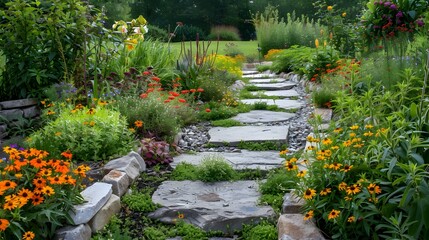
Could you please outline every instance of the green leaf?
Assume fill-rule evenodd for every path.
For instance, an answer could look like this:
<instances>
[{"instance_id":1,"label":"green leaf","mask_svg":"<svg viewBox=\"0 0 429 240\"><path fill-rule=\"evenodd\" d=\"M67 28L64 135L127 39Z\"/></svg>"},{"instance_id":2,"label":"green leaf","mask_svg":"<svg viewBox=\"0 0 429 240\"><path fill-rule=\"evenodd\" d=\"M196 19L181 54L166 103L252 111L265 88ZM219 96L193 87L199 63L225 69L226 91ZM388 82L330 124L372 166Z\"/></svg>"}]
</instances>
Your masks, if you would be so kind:
<instances>
[{"instance_id":1,"label":"green leaf","mask_svg":"<svg viewBox=\"0 0 429 240\"><path fill-rule=\"evenodd\" d=\"M413 102L410 107L410 115L412 118L416 118L418 115L417 108L417 104Z\"/></svg>"}]
</instances>

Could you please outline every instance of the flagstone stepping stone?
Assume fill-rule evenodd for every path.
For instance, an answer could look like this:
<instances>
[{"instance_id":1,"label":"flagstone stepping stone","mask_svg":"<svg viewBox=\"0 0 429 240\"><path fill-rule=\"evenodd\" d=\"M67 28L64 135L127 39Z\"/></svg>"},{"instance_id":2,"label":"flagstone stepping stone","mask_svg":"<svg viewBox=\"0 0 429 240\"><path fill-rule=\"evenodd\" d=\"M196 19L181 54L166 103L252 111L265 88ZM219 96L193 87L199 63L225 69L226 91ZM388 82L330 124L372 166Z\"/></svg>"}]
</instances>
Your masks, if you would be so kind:
<instances>
[{"instance_id":1,"label":"flagstone stepping stone","mask_svg":"<svg viewBox=\"0 0 429 240\"><path fill-rule=\"evenodd\" d=\"M276 168L281 167L284 159L280 157L278 151L251 151L243 150L240 152L200 152L193 154L182 154L173 158L173 162L170 164L174 169L180 162L185 162L194 165L198 165L205 159L216 156L223 159L227 162L236 170L251 169L255 169L268 170Z\"/></svg>"},{"instance_id":2,"label":"flagstone stepping stone","mask_svg":"<svg viewBox=\"0 0 429 240\"><path fill-rule=\"evenodd\" d=\"M231 119L233 119L242 123L268 123L285 121L295 116L295 114L284 112L277 112L262 110L256 110L245 113L241 113Z\"/></svg>"},{"instance_id":3,"label":"flagstone stepping stone","mask_svg":"<svg viewBox=\"0 0 429 240\"><path fill-rule=\"evenodd\" d=\"M254 91L250 92L253 96L264 95L274 97L284 98L293 97L297 97L301 95L295 90L291 89L290 90L286 90L268 91Z\"/></svg>"},{"instance_id":4,"label":"flagstone stepping stone","mask_svg":"<svg viewBox=\"0 0 429 240\"><path fill-rule=\"evenodd\" d=\"M253 83L257 84L262 83L281 83L287 81L286 79L282 78L263 78L261 79L253 79L249 80L249 83Z\"/></svg>"},{"instance_id":5,"label":"flagstone stepping stone","mask_svg":"<svg viewBox=\"0 0 429 240\"><path fill-rule=\"evenodd\" d=\"M253 79L266 78L270 78L277 77L277 75L276 74L268 73L260 73L256 74L252 74L244 75L241 77L246 78Z\"/></svg>"},{"instance_id":6,"label":"flagstone stepping stone","mask_svg":"<svg viewBox=\"0 0 429 240\"><path fill-rule=\"evenodd\" d=\"M287 109L296 109L300 108L304 106L304 102L299 101L297 100L277 99L278 100L270 99L244 99L239 101L243 102L241 103L248 104L253 104L261 102L265 102L266 103L269 105L276 105L280 108Z\"/></svg>"},{"instance_id":7,"label":"flagstone stepping stone","mask_svg":"<svg viewBox=\"0 0 429 240\"><path fill-rule=\"evenodd\" d=\"M248 86L253 86L258 88L260 90L287 90L291 89L296 86L296 83L290 82L285 82L281 83L264 83L252 84Z\"/></svg>"},{"instance_id":8,"label":"flagstone stepping stone","mask_svg":"<svg viewBox=\"0 0 429 240\"><path fill-rule=\"evenodd\" d=\"M262 142L269 141L283 143L287 142L287 138L289 126L238 126L236 127L231 127L227 128L223 127L216 127L209 130L210 139L209 142L211 144L218 145L222 145L237 146L241 142Z\"/></svg>"},{"instance_id":9,"label":"flagstone stepping stone","mask_svg":"<svg viewBox=\"0 0 429 240\"><path fill-rule=\"evenodd\" d=\"M183 214L183 220L199 227L206 231L212 230L227 233L232 233L237 230L241 230L243 224L253 224L257 223L263 219L273 219L276 215L271 206L258 206L260 194L258 191L258 183L255 181L218 182L212 183L204 183L200 181L164 181L154 193L152 197L153 202L162 206L154 212L149 214L149 217L160 220L162 222L171 224L177 222L179 214Z\"/></svg>"},{"instance_id":10,"label":"flagstone stepping stone","mask_svg":"<svg viewBox=\"0 0 429 240\"><path fill-rule=\"evenodd\" d=\"M242 70L242 74L244 75L257 74L260 72L256 70Z\"/></svg>"}]
</instances>

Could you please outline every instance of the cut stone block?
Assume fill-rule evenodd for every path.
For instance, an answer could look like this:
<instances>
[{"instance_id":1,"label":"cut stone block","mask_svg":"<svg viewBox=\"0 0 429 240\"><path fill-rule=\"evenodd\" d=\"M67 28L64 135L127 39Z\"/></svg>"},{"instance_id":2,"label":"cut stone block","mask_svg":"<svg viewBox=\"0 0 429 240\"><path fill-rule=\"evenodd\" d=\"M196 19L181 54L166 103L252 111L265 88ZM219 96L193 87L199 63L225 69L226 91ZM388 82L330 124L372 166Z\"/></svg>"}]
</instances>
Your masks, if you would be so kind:
<instances>
[{"instance_id":1,"label":"cut stone block","mask_svg":"<svg viewBox=\"0 0 429 240\"><path fill-rule=\"evenodd\" d=\"M68 226L61 228L56 231L54 239L57 240L89 240L91 237L91 228L86 224L81 224L77 226Z\"/></svg>"},{"instance_id":2,"label":"cut stone block","mask_svg":"<svg viewBox=\"0 0 429 240\"><path fill-rule=\"evenodd\" d=\"M276 105L280 108L287 109L296 109L300 108L304 106L304 102L303 102L296 100L278 99L279 100L269 99L244 99L239 101L243 102L241 103L248 104L253 104L263 102L267 103L267 105Z\"/></svg>"},{"instance_id":3,"label":"cut stone block","mask_svg":"<svg viewBox=\"0 0 429 240\"><path fill-rule=\"evenodd\" d=\"M290 82L284 82L282 83L266 83L254 84L250 84L250 86L252 86L256 87L260 90L287 90L291 89L296 86L296 83Z\"/></svg>"},{"instance_id":4,"label":"cut stone block","mask_svg":"<svg viewBox=\"0 0 429 240\"><path fill-rule=\"evenodd\" d=\"M286 79L282 78L265 78L261 79L253 79L249 80L249 83L258 84L266 83L269 84L277 83L281 83L286 81Z\"/></svg>"},{"instance_id":5,"label":"cut stone block","mask_svg":"<svg viewBox=\"0 0 429 240\"><path fill-rule=\"evenodd\" d=\"M242 74L244 75L257 74L260 72L256 70L242 70Z\"/></svg>"},{"instance_id":6,"label":"cut stone block","mask_svg":"<svg viewBox=\"0 0 429 240\"><path fill-rule=\"evenodd\" d=\"M154 218L166 223L174 223L177 219L179 214L184 214L183 220L199 227L207 231L211 230L232 233L237 230L241 230L243 224L257 223L263 219L272 218L276 215L271 206L259 206L258 203L260 195L258 191L258 183L254 181L221 182L209 183L204 183L200 181L164 181L155 192L152 197L153 202L162 206L154 212L149 214L149 217Z\"/></svg>"},{"instance_id":7,"label":"cut stone block","mask_svg":"<svg viewBox=\"0 0 429 240\"><path fill-rule=\"evenodd\" d=\"M199 165L203 160L212 156L218 156L225 159L235 170L251 169L255 169L268 170L276 168L281 167L284 159L280 157L278 151L251 151L243 150L240 152L221 152L217 153L213 152L199 152L195 154L182 154L178 156L174 157L174 161L170 164L174 169L179 163L184 162L189 163L195 165Z\"/></svg>"},{"instance_id":8,"label":"cut stone block","mask_svg":"<svg viewBox=\"0 0 429 240\"><path fill-rule=\"evenodd\" d=\"M249 92L255 96L262 95L264 95L274 97L284 98L293 97L297 97L301 95L295 90L291 89L289 90L285 90L267 91L255 91Z\"/></svg>"},{"instance_id":9,"label":"cut stone block","mask_svg":"<svg viewBox=\"0 0 429 240\"><path fill-rule=\"evenodd\" d=\"M277 76L276 74L268 73L259 73L257 74L252 74L244 75L241 77L246 78L253 79L268 78L272 78Z\"/></svg>"},{"instance_id":10,"label":"cut stone block","mask_svg":"<svg viewBox=\"0 0 429 240\"><path fill-rule=\"evenodd\" d=\"M34 106L30 107L23 109L23 114L24 118L32 118L40 115L41 111L40 110L37 106Z\"/></svg>"},{"instance_id":11,"label":"cut stone block","mask_svg":"<svg viewBox=\"0 0 429 240\"><path fill-rule=\"evenodd\" d=\"M106 183L108 183L112 185L112 193L120 197L126 193L130 184L130 182L129 178L125 172L123 172L116 170L111 170L108 174L103 177L102 181Z\"/></svg>"},{"instance_id":12,"label":"cut stone block","mask_svg":"<svg viewBox=\"0 0 429 240\"><path fill-rule=\"evenodd\" d=\"M320 116L322 121L322 123L327 123L331 121L333 112L332 109L324 108L315 108L314 111L314 115L315 117Z\"/></svg>"},{"instance_id":13,"label":"cut stone block","mask_svg":"<svg viewBox=\"0 0 429 240\"><path fill-rule=\"evenodd\" d=\"M0 111L0 116L1 116L5 118L10 121L17 120L18 120L23 117L23 111L20 109L12 109L8 110L4 110Z\"/></svg>"},{"instance_id":14,"label":"cut stone block","mask_svg":"<svg viewBox=\"0 0 429 240\"><path fill-rule=\"evenodd\" d=\"M274 142L283 143L287 142L287 138L289 126L238 126L236 127L231 127L227 128L221 127L216 127L209 130L210 139L209 143L216 145L224 145L225 143L231 146L237 146L241 142L263 142L270 141Z\"/></svg>"},{"instance_id":15,"label":"cut stone block","mask_svg":"<svg viewBox=\"0 0 429 240\"><path fill-rule=\"evenodd\" d=\"M242 123L268 123L285 121L295 116L295 114L283 112L278 112L259 110L256 110L245 113L241 113L231 119L233 119Z\"/></svg>"},{"instance_id":16,"label":"cut stone block","mask_svg":"<svg viewBox=\"0 0 429 240\"><path fill-rule=\"evenodd\" d=\"M293 214L299 214L303 205L304 205L305 201L301 198L292 193L286 193L283 198L282 211L282 213Z\"/></svg>"},{"instance_id":17,"label":"cut stone block","mask_svg":"<svg viewBox=\"0 0 429 240\"><path fill-rule=\"evenodd\" d=\"M134 156L126 155L126 156L113 160L109 162L103 167L106 174L112 170L116 170L121 171L126 173L129 178L131 184L139 175L140 173L140 167L141 167L138 161Z\"/></svg>"},{"instance_id":18,"label":"cut stone block","mask_svg":"<svg viewBox=\"0 0 429 240\"><path fill-rule=\"evenodd\" d=\"M142 172L146 171L146 164L144 160L141 156L141 155L136 152L132 151L128 154L128 156L133 157L135 157L138 162L140 165L140 172Z\"/></svg>"},{"instance_id":19,"label":"cut stone block","mask_svg":"<svg viewBox=\"0 0 429 240\"><path fill-rule=\"evenodd\" d=\"M38 102L37 99L33 98L29 99L25 99L17 100L6 101L0 102L0 109L8 109L25 107L30 106L37 105Z\"/></svg>"},{"instance_id":20,"label":"cut stone block","mask_svg":"<svg viewBox=\"0 0 429 240\"><path fill-rule=\"evenodd\" d=\"M71 217L75 225L78 225L83 223L87 223L106 203L109 199L112 193L112 185L107 183L97 182L92 185L81 192L81 194L85 202L81 204L74 206L74 210L70 212Z\"/></svg>"},{"instance_id":21,"label":"cut stone block","mask_svg":"<svg viewBox=\"0 0 429 240\"><path fill-rule=\"evenodd\" d=\"M304 216L301 214L282 214L279 218L277 225L279 239L283 239L300 240L304 239L319 240L324 240L324 237L314 223L310 220L303 220Z\"/></svg>"},{"instance_id":22,"label":"cut stone block","mask_svg":"<svg viewBox=\"0 0 429 240\"><path fill-rule=\"evenodd\" d=\"M112 194L110 198L104 206L97 213L89 222L88 224L92 231L94 233L102 229L109 222L111 217L116 214L120 212L121 206L120 199L117 195Z\"/></svg>"}]
</instances>

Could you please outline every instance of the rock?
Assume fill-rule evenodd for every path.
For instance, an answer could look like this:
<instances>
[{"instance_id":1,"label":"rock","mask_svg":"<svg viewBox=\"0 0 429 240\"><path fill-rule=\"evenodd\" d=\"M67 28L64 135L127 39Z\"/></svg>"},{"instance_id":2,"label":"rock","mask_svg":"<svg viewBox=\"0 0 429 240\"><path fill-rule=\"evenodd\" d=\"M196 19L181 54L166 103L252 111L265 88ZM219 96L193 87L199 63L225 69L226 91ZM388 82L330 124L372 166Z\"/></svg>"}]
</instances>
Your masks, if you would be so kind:
<instances>
[{"instance_id":1,"label":"rock","mask_svg":"<svg viewBox=\"0 0 429 240\"><path fill-rule=\"evenodd\" d=\"M287 141L288 129L290 128L287 126L238 126L236 127L232 127L226 128L220 127L216 127L209 130L209 134L211 137L209 143L216 145L224 145L225 143L229 146L237 146L241 142L264 142L269 141L281 143L286 143Z\"/></svg>"},{"instance_id":2,"label":"rock","mask_svg":"<svg viewBox=\"0 0 429 240\"><path fill-rule=\"evenodd\" d=\"M4 117L5 119L10 121L17 120L21 119L23 116L23 111L20 109L12 109L8 110L4 110L0 111L0 116Z\"/></svg>"},{"instance_id":3,"label":"rock","mask_svg":"<svg viewBox=\"0 0 429 240\"><path fill-rule=\"evenodd\" d=\"M249 83L255 84L262 83L281 83L286 81L286 79L282 78L264 78L260 79L251 79L250 78Z\"/></svg>"},{"instance_id":4,"label":"rock","mask_svg":"<svg viewBox=\"0 0 429 240\"><path fill-rule=\"evenodd\" d=\"M288 90L283 90L265 91L255 91L249 92L253 95L257 97L259 95L257 94L262 94L268 96L283 98L296 97L300 96L298 92L296 90L290 89Z\"/></svg>"},{"instance_id":5,"label":"rock","mask_svg":"<svg viewBox=\"0 0 429 240\"><path fill-rule=\"evenodd\" d=\"M309 220L303 220L304 216L301 214L284 214L280 216L277 225L279 238L282 239L300 240L304 239L309 240L324 240L323 236L313 222Z\"/></svg>"},{"instance_id":6,"label":"rock","mask_svg":"<svg viewBox=\"0 0 429 240\"><path fill-rule=\"evenodd\" d=\"M234 81L236 82L228 88L233 91L238 91L244 89L245 85L246 84L242 81L240 80L236 80L238 81Z\"/></svg>"},{"instance_id":7,"label":"rock","mask_svg":"<svg viewBox=\"0 0 429 240\"><path fill-rule=\"evenodd\" d=\"M263 103L267 103L267 105L276 105L280 108L287 109L298 109L304 106L304 104L302 101L294 100L278 99L280 100L268 99L244 99L239 101L243 102L241 103L248 104Z\"/></svg>"},{"instance_id":8,"label":"rock","mask_svg":"<svg viewBox=\"0 0 429 240\"><path fill-rule=\"evenodd\" d=\"M6 101L0 102L0 109L7 109L20 108L30 106L37 105L37 99L33 98L29 99L25 99Z\"/></svg>"},{"instance_id":9,"label":"rock","mask_svg":"<svg viewBox=\"0 0 429 240\"><path fill-rule=\"evenodd\" d=\"M5 124L0 124L0 133L3 133L7 131L7 125Z\"/></svg>"},{"instance_id":10,"label":"rock","mask_svg":"<svg viewBox=\"0 0 429 240\"><path fill-rule=\"evenodd\" d=\"M296 214L300 213L300 211L305 202L302 198L300 198L294 194L292 193L286 193L283 198L282 211L282 213L292 214Z\"/></svg>"},{"instance_id":11,"label":"rock","mask_svg":"<svg viewBox=\"0 0 429 240\"><path fill-rule=\"evenodd\" d=\"M243 224L257 223L263 219L272 218L276 215L271 207L258 205L260 194L258 191L258 183L254 181L221 182L209 183L204 183L200 181L164 181L155 192L152 197L153 202L162 206L154 212L149 214L149 217L154 218L166 223L174 223L177 219L179 213L184 215L184 221L197 226L207 231L212 230L227 233L232 233L237 230L241 230Z\"/></svg>"},{"instance_id":12,"label":"rock","mask_svg":"<svg viewBox=\"0 0 429 240\"><path fill-rule=\"evenodd\" d=\"M109 199L112 193L112 185L110 184L99 182L97 182L92 185L81 192L82 197L83 197L85 202L81 204L74 206L74 211L70 212L71 218L76 225L83 224L81 223L86 223L100 210Z\"/></svg>"},{"instance_id":13,"label":"rock","mask_svg":"<svg viewBox=\"0 0 429 240\"><path fill-rule=\"evenodd\" d=\"M108 183L112 185L112 193L120 197L126 193L130 184L130 181L126 173L116 170L111 170L102 180L103 182Z\"/></svg>"},{"instance_id":14,"label":"rock","mask_svg":"<svg viewBox=\"0 0 429 240\"><path fill-rule=\"evenodd\" d=\"M68 226L61 228L56 231L54 239L57 240L89 240L91 237L91 228L86 224L81 224L77 226Z\"/></svg>"},{"instance_id":15,"label":"rock","mask_svg":"<svg viewBox=\"0 0 429 240\"><path fill-rule=\"evenodd\" d=\"M314 115L315 117L320 116L322 123L329 123L331 120L333 112L332 109L324 108L315 108L314 111Z\"/></svg>"},{"instance_id":16,"label":"rock","mask_svg":"<svg viewBox=\"0 0 429 240\"><path fill-rule=\"evenodd\" d=\"M126 156L113 160L109 162L103 167L106 174L112 170L116 170L124 172L128 175L131 184L139 175L141 166L138 161L134 156L126 155Z\"/></svg>"},{"instance_id":17,"label":"rock","mask_svg":"<svg viewBox=\"0 0 429 240\"><path fill-rule=\"evenodd\" d=\"M140 172L142 172L146 171L146 164L144 160L141 156L141 155L136 152L132 151L128 154L128 156L133 157L135 157L138 162L140 165Z\"/></svg>"},{"instance_id":18,"label":"rock","mask_svg":"<svg viewBox=\"0 0 429 240\"><path fill-rule=\"evenodd\" d=\"M121 206L120 199L117 195L112 194L110 198L107 202L88 223L93 233L94 233L102 229L109 222L111 217L116 214L120 212Z\"/></svg>"},{"instance_id":19,"label":"rock","mask_svg":"<svg viewBox=\"0 0 429 240\"><path fill-rule=\"evenodd\" d=\"M284 112L277 112L261 110L256 110L245 113L241 113L236 116L231 119L233 119L242 123L263 123L278 122L285 121L295 116L295 114Z\"/></svg>"},{"instance_id":20,"label":"rock","mask_svg":"<svg viewBox=\"0 0 429 240\"><path fill-rule=\"evenodd\" d=\"M290 82L276 83L261 83L253 84L249 85L252 86L256 87L260 90L287 90L291 89L296 86L296 83L291 82L289 81Z\"/></svg>"},{"instance_id":21,"label":"rock","mask_svg":"<svg viewBox=\"0 0 429 240\"><path fill-rule=\"evenodd\" d=\"M268 73L259 73L257 74L252 74L244 75L241 77L245 78L252 79L269 78L272 78L277 76L276 74Z\"/></svg>"},{"instance_id":22,"label":"rock","mask_svg":"<svg viewBox=\"0 0 429 240\"><path fill-rule=\"evenodd\" d=\"M37 106L34 106L30 107L23 109L23 114L24 118L32 118L40 115L41 111L40 110Z\"/></svg>"},{"instance_id":23,"label":"rock","mask_svg":"<svg viewBox=\"0 0 429 240\"><path fill-rule=\"evenodd\" d=\"M243 70L242 73L244 75L257 74L260 73L256 70Z\"/></svg>"}]
</instances>

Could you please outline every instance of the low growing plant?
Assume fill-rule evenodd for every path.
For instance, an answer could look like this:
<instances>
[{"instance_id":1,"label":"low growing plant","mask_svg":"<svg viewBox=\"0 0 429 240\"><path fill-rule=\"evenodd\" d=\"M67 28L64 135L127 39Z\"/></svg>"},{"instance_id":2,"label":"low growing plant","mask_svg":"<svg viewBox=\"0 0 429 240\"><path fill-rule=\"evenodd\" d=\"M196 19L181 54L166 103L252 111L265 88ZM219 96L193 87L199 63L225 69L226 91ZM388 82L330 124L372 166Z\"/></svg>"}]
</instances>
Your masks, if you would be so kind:
<instances>
[{"instance_id":1,"label":"low growing plant","mask_svg":"<svg viewBox=\"0 0 429 240\"><path fill-rule=\"evenodd\" d=\"M263 142L246 142L242 141L238 144L238 148L242 149L246 149L252 151L258 151L277 150L283 150L287 147L283 144L278 142L267 141Z\"/></svg>"},{"instance_id":2,"label":"low growing plant","mask_svg":"<svg viewBox=\"0 0 429 240\"><path fill-rule=\"evenodd\" d=\"M122 202L131 210L146 213L155 211L158 207L157 205L152 202L152 200L151 196L148 192L134 191L130 194L124 195L122 198Z\"/></svg>"},{"instance_id":3,"label":"low growing plant","mask_svg":"<svg viewBox=\"0 0 429 240\"><path fill-rule=\"evenodd\" d=\"M238 126L242 126L244 125L240 122L236 120L230 119L225 119L221 120L216 120L211 122L212 125L216 127L229 127Z\"/></svg>"},{"instance_id":4,"label":"low growing plant","mask_svg":"<svg viewBox=\"0 0 429 240\"><path fill-rule=\"evenodd\" d=\"M146 138L142 140L141 141L141 154L147 166L150 167L160 164L164 164L165 165L170 163L174 160L173 159L170 153L170 146L167 142L163 141L156 141L155 139L151 138Z\"/></svg>"},{"instance_id":5,"label":"low growing plant","mask_svg":"<svg viewBox=\"0 0 429 240\"><path fill-rule=\"evenodd\" d=\"M278 239L276 226L274 224L267 221L263 221L255 225L244 225L243 228L243 234L242 239L245 240L252 240L261 239L270 240L274 240Z\"/></svg>"},{"instance_id":6,"label":"low growing plant","mask_svg":"<svg viewBox=\"0 0 429 240\"><path fill-rule=\"evenodd\" d=\"M230 164L228 164L224 158L220 156L212 155L213 156L208 156L204 158L198 168L197 175L198 173L198 179L205 182L229 181L236 179L237 174Z\"/></svg>"}]
</instances>

